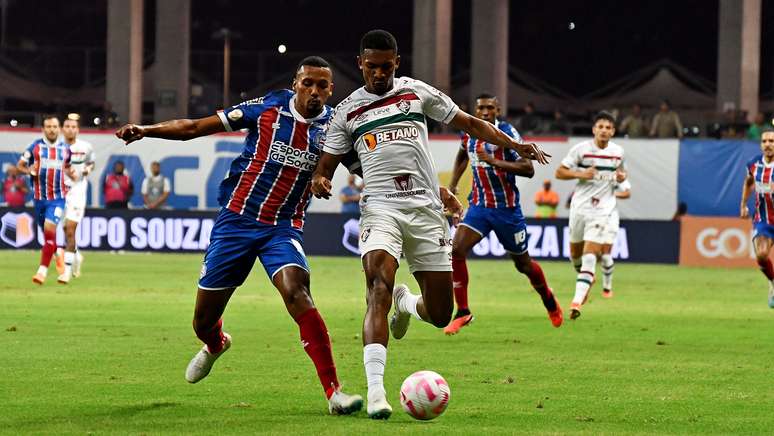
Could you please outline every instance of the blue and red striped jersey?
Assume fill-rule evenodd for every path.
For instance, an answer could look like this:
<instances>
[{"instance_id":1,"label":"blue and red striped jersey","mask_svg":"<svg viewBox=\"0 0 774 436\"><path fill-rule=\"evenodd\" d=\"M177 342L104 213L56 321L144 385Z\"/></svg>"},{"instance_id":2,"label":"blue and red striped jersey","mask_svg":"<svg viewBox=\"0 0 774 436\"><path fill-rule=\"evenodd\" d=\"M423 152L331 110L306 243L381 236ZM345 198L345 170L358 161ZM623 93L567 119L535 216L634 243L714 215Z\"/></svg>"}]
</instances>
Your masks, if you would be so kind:
<instances>
[{"instance_id":1,"label":"blue and red striped jersey","mask_svg":"<svg viewBox=\"0 0 774 436\"><path fill-rule=\"evenodd\" d=\"M468 199L471 206L478 206L490 208L512 208L518 205L520 196L516 181L516 175L501 169L493 167L485 162L479 161L476 149L482 147L496 159L514 162L520 158L514 150L502 148L472 137L466 133L462 137L461 148L467 152L470 161L473 183L472 189ZM521 137L514 127L505 121L497 120L496 125L504 133L520 142L522 141Z\"/></svg>"},{"instance_id":2,"label":"blue and red striped jersey","mask_svg":"<svg viewBox=\"0 0 774 436\"><path fill-rule=\"evenodd\" d=\"M772 197L774 189L774 162L766 164L763 159L763 155L758 155L747 163L746 167L749 174L754 178L755 196L755 211L753 217L755 223L762 223L774 225L774 200Z\"/></svg>"},{"instance_id":3,"label":"blue and red striped jersey","mask_svg":"<svg viewBox=\"0 0 774 436\"><path fill-rule=\"evenodd\" d=\"M295 94L289 90L278 90L259 98L245 102L217 112L227 131L248 129L241 155L232 162L229 173L221 184L218 198L220 206L268 225L290 225L295 228L302 229L310 197L311 176L318 162L327 124L334 111L328 106L324 106L323 111L314 119L306 119L294 108ZM345 160L345 164L351 169L360 164Z\"/></svg>"},{"instance_id":4,"label":"blue and red striped jersey","mask_svg":"<svg viewBox=\"0 0 774 436\"><path fill-rule=\"evenodd\" d=\"M26 148L22 156L32 172L33 194L34 200L55 200L64 199L68 189L65 183L65 169L70 163L70 154L68 145L62 141L54 144L50 143L43 138L39 138Z\"/></svg>"}]
</instances>

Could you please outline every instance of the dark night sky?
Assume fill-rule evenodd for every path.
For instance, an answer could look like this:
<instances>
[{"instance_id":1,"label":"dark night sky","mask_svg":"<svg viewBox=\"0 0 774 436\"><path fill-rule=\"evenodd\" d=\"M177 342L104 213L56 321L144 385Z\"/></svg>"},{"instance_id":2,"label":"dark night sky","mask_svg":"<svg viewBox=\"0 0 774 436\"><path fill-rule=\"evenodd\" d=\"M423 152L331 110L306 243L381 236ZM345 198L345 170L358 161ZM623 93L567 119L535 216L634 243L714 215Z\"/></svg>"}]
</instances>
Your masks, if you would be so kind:
<instances>
[{"instance_id":1,"label":"dark night sky","mask_svg":"<svg viewBox=\"0 0 774 436\"><path fill-rule=\"evenodd\" d=\"M715 80L717 56L718 0L684 0L618 1L608 0L560 1L521 0L510 2L510 63L574 95L581 95L661 58L669 58L710 80ZM226 25L244 36L234 43L234 50L275 50L278 44L286 43L290 50L356 53L359 35L372 28L384 28L395 33L404 54L411 50L413 0L328 1L296 0L276 1L192 0L192 50L220 50L221 44L210 37L214 30ZM23 39L33 40L40 46L75 47L97 47L103 44L106 32L106 0L78 0L71 2L56 0L10 0L8 42L12 48ZM453 0L453 71L467 69L469 61L471 0ZM774 59L774 36L766 24L774 23L774 5L763 1L761 90L770 91L774 71L766 59ZM146 48L153 48L153 13L156 0L146 0ZM567 29L570 22L575 22L575 30Z\"/></svg>"}]
</instances>

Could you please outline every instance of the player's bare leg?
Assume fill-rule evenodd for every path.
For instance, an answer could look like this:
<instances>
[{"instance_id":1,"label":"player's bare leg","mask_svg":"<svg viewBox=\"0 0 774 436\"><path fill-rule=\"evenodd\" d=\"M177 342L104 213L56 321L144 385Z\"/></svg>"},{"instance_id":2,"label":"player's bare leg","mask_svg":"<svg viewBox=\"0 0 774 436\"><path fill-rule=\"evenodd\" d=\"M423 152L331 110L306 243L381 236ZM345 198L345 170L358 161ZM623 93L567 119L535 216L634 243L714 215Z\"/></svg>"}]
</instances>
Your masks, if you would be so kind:
<instances>
[{"instance_id":1,"label":"player's bare leg","mask_svg":"<svg viewBox=\"0 0 774 436\"><path fill-rule=\"evenodd\" d=\"M570 242L570 259L574 269L575 269L576 273L580 272L581 265L584 245L583 241L579 242Z\"/></svg>"},{"instance_id":2,"label":"player's bare leg","mask_svg":"<svg viewBox=\"0 0 774 436\"><path fill-rule=\"evenodd\" d=\"M231 288L219 290L198 289L193 321L193 327L197 336L205 345L191 360L186 370L186 380L190 383L195 383L207 376L216 360L231 347L231 336L222 331L222 315L229 300L235 289Z\"/></svg>"},{"instance_id":3,"label":"player's bare leg","mask_svg":"<svg viewBox=\"0 0 774 436\"><path fill-rule=\"evenodd\" d=\"M57 249L56 242L56 230L57 226L54 222L46 220L43 225L44 241L43 247L41 249L41 258L38 270L32 279L33 282L40 285L45 282L51 259Z\"/></svg>"},{"instance_id":4,"label":"player's bare leg","mask_svg":"<svg viewBox=\"0 0 774 436\"><path fill-rule=\"evenodd\" d=\"M571 304L570 319L577 319L581 313L580 308L587 300L590 288L594 282L595 271L597 258L601 255L602 249L602 244L585 240L583 247L583 253L581 257L581 266L577 276L576 283L575 294Z\"/></svg>"},{"instance_id":5,"label":"player's bare leg","mask_svg":"<svg viewBox=\"0 0 774 436\"><path fill-rule=\"evenodd\" d=\"M602 254L600 258L602 273L603 273L602 282L602 296L605 298L613 298L613 293L612 287L614 267L615 267L614 260L611 254L612 248L612 244L602 244Z\"/></svg>"},{"instance_id":6,"label":"player's bare leg","mask_svg":"<svg viewBox=\"0 0 774 436\"><path fill-rule=\"evenodd\" d=\"M544 306L547 311L553 327L560 327L563 321L563 317L562 310L552 291L548 285L541 267L538 263L531 259L528 252L520 254L511 254L510 256L519 272L526 275L534 289L540 296Z\"/></svg>"},{"instance_id":7,"label":"player's bare leg","mask_svg":"<svg viewBox=\"0 0 774 436\"><path fill-rule=\"evenodd\" d=\"M774 308L774 267L769 257L772 246L774 246L774 239L759 235L754 238L756 258L758 264L761 270L768 280L769 281L768 304L770 308Z\"/></svg>"},{"instance_id":8,"label":"player's bare leg","mask_svg":"<svg viewBox=\"0 0 774 436\"><path fill-rule=\"evenodd\" d=\"M452 257L453 275L453 284L454 298L457 306L457 310L452 321L444 329L444 333L451 335L458 333L460 329L473 321L474 317L470 311L468 305L468 287L469 279L466 261L466 257L474 245L478 243L482 238L480 234L469 227L465 225L459 225L455 233L453 241Z\"/></svg>"},{"instance_id":9,"label":"player's bare leg","mask_svg":"<svg viewBox=\"0 0 774 436\"><path fill-rule=\"evenodd\" d=\"M310 290L310 280L309 273L305 270L296 266L288 266L276 271L272 281L282 297L288 312L299 326L301 341L305 351L314 363L317 374L329 403L329 412L333 414L351 414L361 409L363 401L359 395L349 395L341 392L332 352L332 348L326 325L314 304Z\"/></svg>"},{"instance_id":10,"label":"player's bare leg","mask_svg":"<svg viewBox=\"0 0 774 436\"><path fill-rule=\"evenodd\" d=\"M365 254L362 261L366 278L367 293L366 297L367 309L363 326L364 362L368 385L368 404L367 409L369 417L376 419L387 419L391 415L392 409L386 399L386 393L383 382L384 372L386 364L388 337L388 324L387 317L392 305L392 296L396 271L399 265L397 260L385 250L374 250Z\"/></svg>"},{"instance_id":11,"label":"player's bare leg","mask_svg":"<svg viewBox=\"0 0 774 436\"><path fill-rule=\"evenodd\" d=\"M64 228L66 244L64 254L64 271L58 278L58 282L62 284L67 284L71 280L76 254L76 243L75 236L78 222L65 219L64 224Z\"/></svg>"}]
</instances>

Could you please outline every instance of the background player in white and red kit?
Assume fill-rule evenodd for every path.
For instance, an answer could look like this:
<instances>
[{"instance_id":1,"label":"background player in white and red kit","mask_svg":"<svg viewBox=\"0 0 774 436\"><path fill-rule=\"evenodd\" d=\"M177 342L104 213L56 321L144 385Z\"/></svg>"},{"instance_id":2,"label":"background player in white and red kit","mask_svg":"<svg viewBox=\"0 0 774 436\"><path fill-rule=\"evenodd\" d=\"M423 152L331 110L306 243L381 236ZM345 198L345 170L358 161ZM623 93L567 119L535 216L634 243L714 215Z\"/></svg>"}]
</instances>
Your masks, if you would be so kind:
<instances>
[{"instance_id":1,"label":"background player in white and red kit","mask_svg":"<svg viewBox=\"0 0 774 436\"><path fill-rule=\"evenodd\" d=\"M624 168L624 149L610 140L615 134L615 118L607 112L600 112L594 117L592 131L594 138L577 144L572 147L556 172L555 177L562 180L578 179L571 202L569 223L570 233L570 249L571 259L577 272L575 294L571 304L570 318L575 319L580 316L582 304L587 300L589 290L594 281L596 262L602 255L602 246L606 243L610 244L618 231L618 223L616 205L615 186L626 179Z\"/></svg>"},{"instance_id":2,"label":"background player in white and red kit","mask_svg":"<svg viewBox=\"0 0 774 436\"><path fill-rule=\"evenodd\" d=\"M612 254L612 248L617 236L618 231L614 232L607 232L606 239L602 245L602 253L599 259L601 263L602 277L602 296L605 298L613 298L613 292L612 288L614 268L615 263ZM631 195L631 185L628 179L615 185L614 194L617 200L629 199ZM616 207L611 217L611 226L614 228L619 228L619 215Z\"/></svg>"},{"instance_id":3,"label":"background player in white and red kit","mask_svg":"<svg viewBox=\"0 0 774 436\"><path fill-rule=\"evenodd\" d=\"M231 336L223 331L221 317L232 294L246 280L257 257L283 299L287 310L299 327L302 346L313 362L328 401L329 413L350 414L362 408L362 396L344 394L340 388L327 328L311 297L309 269L302 246L305 212L309 202L311 177L319 158L324 130L333 110L325 104L333 90L332 70L324 59L314 56L302 60L296 69L291 90L280 90L220 111L215 115L195 120L173 120L150 126L125 125L115 134L128 143L146 137L185 140L220 132L248 129L241 155L232 162L228 175L220 185L219 201L221 208L211 234L200 277L193 323L195 332L204 345L189 363L185 375L188 382L195 383L207 376L216 360L231 347ZM351 170L360 166L354 158L348 165Z\"/></svg>"},{"instance_id":4,"label":"background player in white and red kit","mask_svg":"<svg viewBox=\"0 0 774 436\"><path fill-rule=\"evenodd\" d=\"M332 188L330 180L337 165L348 152L355 150L362 164L365 187L361 197L360 246L367 287L367 308L363 328L364 362L368 384L368 415L375 419L387 419L393 410L387 401L383 381L388 339L388 315L394 294L395 312L389 325L394 338L399 339L405 335L411 316L441 328L449 324L453 308L452 289L451 242L448 224L442 210L445 206L455 214L461 213L461 206L454 196L439 187L434 162L430 153L426 118L431 118L499 146L517 149L524 157L547 162L546 156L535 144L520 144L490 124L462 112L448 96L423 82L406 77L393 77L400 63L396 39L388 31L372 30L361 38L358 62L366 86L355 91L338 105L329 127L323 153L312 183L312 191L317 197L330 198ZM412 295L405 285L393 287L401 253L405 255L410 270L419 284L422 295Z\"/></svg>"},{"instance_id":5,"label":"background player in white and red kit","mask_svg":"<svg viewBox=\"0 0 774 436\"><path fill-rule=\"evenodd\" d=\"M740 208L740 217L745 218L750 217L747 201L751 193L755 192L755 201L753 217L753 240L757 263L769 282L768 302L769 308L774 308L774 267L769 257L771 249L774 244L774 130L769 129L762 133L760 145L762 152L749 161L746 166L746 175L742 189L742 194Z\"/></svg>"},{"instance_id":6,"label":"background player in white and red kit","mask_svg":"<svg viewBox=\"0 0 774 436\"><path fill-rule=\"evenodd\" d=\"M83 258L76 245L76 233L77 227L83 218L85 213L88 182L86 178L94 168L95 155L91 144L78 138L80 118L77 114L69 114L63 123L62 132L65 144L69 147L71 171L65 183L69 188L66 196L64 228L66 244L64 255L64 272L58 276L58 283L67 284L73 276L78 277L80 273L80 268Z\"/></svg>"},{"instance_id":7,"label":"background player in white and red kit","mask_svg":"<svg viewBox=\"0 0 774 436\"><path fill-rule=\"evenodd\" d=\"M538 292L554 326L559 327L562 323L562 310L548 285L542 270L538 263L531 259L527 249L527 233L526 222L521 210L516 175L530 178L535 174L531 160L520 158L515 151L498 147L464 133L460 149L456 157L449 188L456 195L459 180L470 162L473 184L469 199L469 208L462 223L458 226L454 237L452 254L454 295L457 306L457 311L451 323L443 329L446 334L455 334L474 319L468 307L468 286L469 280L466 257L474 245L493 230L513 261L518 271L528 277L534 289ZM518 142L522 142L522 138L513 126L499 118L499 102L494 95L483 93L476 98L475 117L494 125L500 130Z\"/></svg>"}]
</instances>

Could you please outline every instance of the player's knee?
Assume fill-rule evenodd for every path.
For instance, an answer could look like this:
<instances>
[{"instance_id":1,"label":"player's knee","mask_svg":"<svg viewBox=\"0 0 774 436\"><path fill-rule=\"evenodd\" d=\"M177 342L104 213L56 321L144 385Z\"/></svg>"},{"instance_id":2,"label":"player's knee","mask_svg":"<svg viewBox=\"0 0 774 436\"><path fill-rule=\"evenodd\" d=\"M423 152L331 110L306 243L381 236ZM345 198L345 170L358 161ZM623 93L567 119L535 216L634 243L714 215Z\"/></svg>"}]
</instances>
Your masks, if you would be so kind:
<instances>
[{"instance_id":1,"label":"player's knee","mask_svg":"<svg viewBox=\"0 0 774 436\"><path fill-rule=\"evenodd\" d=\"M311 299L309 291L307 287L299 284L289 288L283 295L287 308L305 309L313 307L313 303Z\"/></svg>"},{"instance_id":2,"label":"player's knee","mask_svg":"<svg viewBox=\"0 0 774 436\"><path fill-rule=\"evenodd\" d=\"M454 244L452 248L452 257L454 260L465 259L467 255L467 252L458 244Z\"/></svg>"},{"instance_id":3,"label":"player's knee","mask_svg":"<svg viewBox=\"0 0 774 436\"><path fill-rule=\"evenodd\" d=\"M756 252L756 259L759 264L763 264L767 263L768 259L769 259L768 252L760 251L761 252Z\"/></svg>"},{"instance_id":4,"label":"player's knee","mask_svg":"<svg viewBox=\"0 0 774 436\"><path fill-rule=\"evenodd\" d=\"M376 279L371 282L368 290L367 299L367 305L372 309L385 313L389 312L392 302L392 291L386 282L380 279Z\"/></svg>"}]
</instances>

